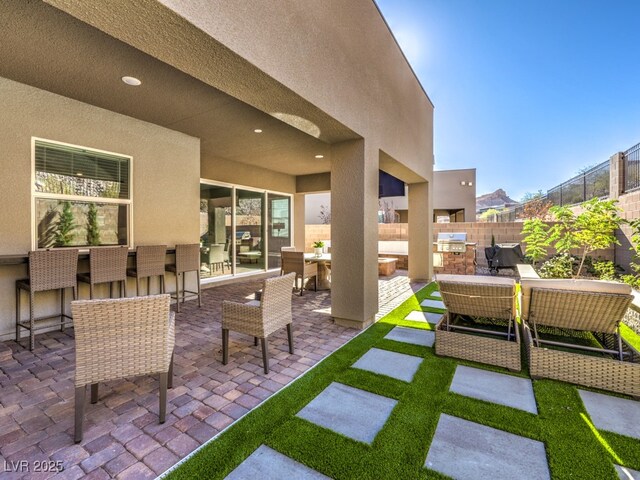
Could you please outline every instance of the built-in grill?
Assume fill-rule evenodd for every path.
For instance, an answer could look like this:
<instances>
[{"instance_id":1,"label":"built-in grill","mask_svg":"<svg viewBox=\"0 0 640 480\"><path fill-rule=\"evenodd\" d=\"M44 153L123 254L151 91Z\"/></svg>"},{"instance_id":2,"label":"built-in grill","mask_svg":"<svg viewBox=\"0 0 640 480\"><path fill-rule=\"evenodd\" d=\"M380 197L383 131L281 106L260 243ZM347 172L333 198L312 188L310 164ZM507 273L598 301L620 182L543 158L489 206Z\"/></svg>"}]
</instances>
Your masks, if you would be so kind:
<instances>
[{"instance_id":1,"label":"built-in grill","mask_svg":"<svg viewBox=\"0 0 640 480\"><path fill-rule=\"evenodd\" d=\"M437 237L437 242L436 251L441 252L462 253L466 252L466 244L467 234L463 232L464 233L439 233Z\"/></svg>"}]
</instances>

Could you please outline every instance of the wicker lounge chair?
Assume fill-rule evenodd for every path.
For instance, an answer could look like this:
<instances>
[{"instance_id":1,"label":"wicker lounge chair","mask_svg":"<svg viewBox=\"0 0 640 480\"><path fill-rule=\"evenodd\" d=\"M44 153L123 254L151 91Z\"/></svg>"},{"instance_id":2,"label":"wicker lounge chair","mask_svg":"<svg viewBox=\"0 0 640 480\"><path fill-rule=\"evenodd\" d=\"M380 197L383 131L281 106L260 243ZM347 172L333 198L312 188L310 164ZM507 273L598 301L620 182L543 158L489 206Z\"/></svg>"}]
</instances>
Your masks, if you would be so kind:
<instances>
[{"instance_id":1,"label":"wicker lounge chair","mask_svg":"<svg viewBox=\"0 0 640 480\"><path fill-rule=\"evenodd\" d=\"M631 355L624 352L622 339L619 333L619 326L632 300L631 289L628 285L612 282L584 280L522 279L521 313L524 324L524 339L528 354L531 377L536 378L545 377L582 385L636 396L640 396L640 364L626 361ZM581 337L592 341L596 338L603 347L577 344L575 338ZM553 340L540 338L543 333L553 334ZM564 341L563 336L569 340L574 336L574 342ZM562 350L547 347L561 347Z\"/></svg>"},{"instance_id":2,"label":"wicker lounge chair","mask_svg":"<svg viewBox=\"0 0 640 480\"><path fill-rule=\"evenodd\" d=\"M267 337L274 332L286 326L288 335L289 347L289 353L294 354L293 342L292 323L291 290L295 277L295 273L291 273L284 276L266 279L263 284L261 302L255 300L247 303L239 303L227 301L223 302L222 336L223 344L223 364L227 365L228 361L229 330L247 334L253 336L257 346L257 340L261 339L264 368L265 374L269 372Z\"/></svg>"},{"instance_id":3,"label":"wicker lounge chair","mask_svg":"<svg viewBox=\"0 0 640 480\"><path fill-rule=\"evenodd\" d=\"M125 245L117 247L103 247L90 249L90 271L85 273L79 273L77 276L78 281L88 283L90 287L90 299L94 299L94 286L98 284L105 283L109 283L109 297L113 296L112 288L114 282L119 282L120 297L126 297L126 293L128 249Z\"/></svg>"},{"instance_id":4,"label":"wicker lounge chair","mask_svg":"<svg viewBox=\"0 0 640 480\"><path fill-rule=\"evenodd\" d=\"M281 269L282 275L292 272L296 274L295 281L296 287L299 279L301 280L300 295L302 296L306 279L313 277L314 279L314 290L317 291L318 275L318 265L315 263L311 263L305 262L304 256L304 252L300 251L291 251L281 250L281 254L282 264Z\"/></svg>"},{"instance_id":5,"label":"wicker lounge chair","mask_svg":"<svg viewBox=\"0 0 640 480\"><path fill-rule=\"evenodd\" d=\"M521 371L520 337L516 322L516 285L513 279L479 276L457 275L438 275L436 278L442 298L447 310L443 318L436 327L435 350L438 355L448 356L507 368L514 371ZM456 321L459 317L469 321L464 323ZM492 329L482 324L488 324L499 329Z\"/></svg>"},{"instance_id":6,"label":"wicker lounge chair","mask_svg":"<svg viewBox=\"0 0 640 480\"><path fill-rule=\"evenodd\" d=\"M160 374L160 390L159 421L163 424L165 420L167 397L167 389L172 387L173 354L175 339L175 326L174 313L170 311L170 296L166 294L150 296L118 299L86 300L72 302L72 311L74 315L76 350L75 395L75 442L80 442L82 438L86 385L91 385L91 403L96 403L98 399L98 383L133 376Z\"/></svg>"}]
</instances>

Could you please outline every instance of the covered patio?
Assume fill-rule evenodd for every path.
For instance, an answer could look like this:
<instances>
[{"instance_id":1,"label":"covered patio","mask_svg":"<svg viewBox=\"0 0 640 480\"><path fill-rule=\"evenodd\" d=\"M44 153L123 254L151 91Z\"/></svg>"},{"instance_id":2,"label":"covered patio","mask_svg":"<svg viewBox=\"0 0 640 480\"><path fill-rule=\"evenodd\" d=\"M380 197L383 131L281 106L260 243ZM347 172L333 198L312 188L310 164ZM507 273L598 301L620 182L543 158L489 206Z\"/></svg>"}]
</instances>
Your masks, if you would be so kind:
<instances>
[{"instance_id":1,"label":"covered patio","mask_svg":"<svg viewBox=\"0 0 640 480\"><path fill-rule=\"evenodd\" d=\"M0 454L6 463L28 461L31 469L36 461L53 462L53 470L35 475L33 471L13 471L2 478L47 478L57 473L57 478L153 478L164 471L357 335L357 330L336 325L331 318L331 292L308 292L303 296L293 295L295 355L288 354L286 332L282 330L270 338L270 373L264 375L260 350L248 336L232 333L230 340L230 363L224 367L221 362L221 300L246 302L262 284L258 281L246 281L203 290L203 305L200 309L195 301L187 302L176 317L175 377L173 389L169 390L166 423L158 424L158 379L147 376L102 384L98 403L87 407L83 442L73 443L74 400L74 349L73 328L37 336L36 348L31 352L11 341L0 345ZM380 316L390 311L412 295L424 283L409 283L405 272L399 271L397 275L379 279ZM58 466L65 470L58 474Z\"/></svg>"}]
</instances>

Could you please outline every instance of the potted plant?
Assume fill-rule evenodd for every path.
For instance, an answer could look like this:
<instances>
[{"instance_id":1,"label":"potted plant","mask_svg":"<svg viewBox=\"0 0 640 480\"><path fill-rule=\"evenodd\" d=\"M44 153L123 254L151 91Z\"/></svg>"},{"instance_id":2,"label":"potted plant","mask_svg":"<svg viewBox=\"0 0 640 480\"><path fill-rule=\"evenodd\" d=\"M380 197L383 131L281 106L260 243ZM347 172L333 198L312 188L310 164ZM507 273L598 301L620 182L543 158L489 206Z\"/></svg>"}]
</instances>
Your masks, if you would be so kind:
<instances>
[{"instance_id":1,"label":"potted plant","mask_svg":"<svg viewBox=\"0 0 640 480\"><path fill-rule=\"evenodd\" d=\"M325 245L326 244L322 241L317 241L313 243L314 253L315 257L321 257L323 253L323 249Z\"/></svg>"}]
</instances>

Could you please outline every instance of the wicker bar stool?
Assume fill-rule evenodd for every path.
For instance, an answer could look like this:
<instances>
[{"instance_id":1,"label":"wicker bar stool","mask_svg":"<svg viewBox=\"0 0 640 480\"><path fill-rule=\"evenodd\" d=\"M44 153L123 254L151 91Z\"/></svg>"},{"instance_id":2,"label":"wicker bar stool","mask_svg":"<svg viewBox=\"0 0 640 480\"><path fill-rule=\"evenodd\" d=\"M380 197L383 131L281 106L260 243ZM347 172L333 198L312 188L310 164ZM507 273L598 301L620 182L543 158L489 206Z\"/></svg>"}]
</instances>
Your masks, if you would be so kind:
<instances>
[{"instance_id":1,"label":"wicker bar stool","mask_svg":"<svg viewBox=\"0 0 640 480\"><path fill-rule=\"evenodd\" d=\"M77 281L78 249L57 249L55 250L42 250L29 252L29 278L16 281L16 342L20 343L21 337L21 329L29 330L30 337L29 348L33 350L35 343L34 339L36 330L49 327L52 325L36 326L36 322L60 317L60 330L64 331L65 326L72 323L72 317L65 313L65 288L72 288L74 301L77 296ZM34 309L35 297L36 292L41 292L59 289L61 293L61 306L59 314L36 318ZM29 323L21 321L21 290L27 291L29 298Z\"/></svg>"},{"instance_id":2,"label":"wicker bar stool","mask_svg":"<svg viewBox=\"0 0 640 480\"><path fill-rule=\"evenodd\" d=\"M140 296L140 278L147 278L147 295L150 295L150 277L155 276L159 276L160 286L160 293L164 293L165 289L165 262L167 245L155 245L153 246L138 246L136 250L136 268L127 269L127 276L136 277L136 296Z\"/></svg>"},{"instance_id":3,"label":"wicker bar stool","mask_svg":"<svg viewBox=\"0 0 640 480\"><path fill-rule=\"evenodd\" d=\"M182 244L176 246L176 252L175 254L176 264L166 265L165 270L175 274L176 284L176 290L175 295L170 296L176 300L176 307L178 314L180 311L180 301L181 295L179 283L180 277L182 277L182 302L184 302L187 296L192 297L197 296L198 300L198 306L201 307L200 263L200 246L197 244ZM195 272L197 280L197 292L186 290L185 281L187 272Z\"/></svg>"},{"instance_id":4,"label":"wicker bar stool","mask_svg":"<svg viewBox=\"0 0 640 480\"><path fill-rule=\"evenodd\" d=\"M105 283L109 283L109 296L113 298L113 282L119 282L120 294L121 297L126 297L127 267L128 250L126 246L121 246L117 247L112 247L90 248L90 272L77 274L78 281L88 283L90 287L90 299L94 299L94 285Z\"/></svg>"}]
</instances>

